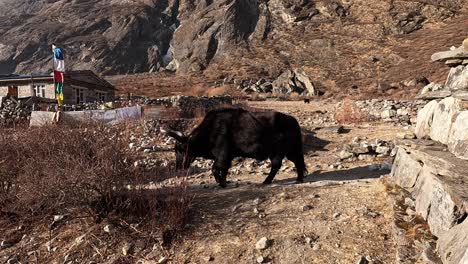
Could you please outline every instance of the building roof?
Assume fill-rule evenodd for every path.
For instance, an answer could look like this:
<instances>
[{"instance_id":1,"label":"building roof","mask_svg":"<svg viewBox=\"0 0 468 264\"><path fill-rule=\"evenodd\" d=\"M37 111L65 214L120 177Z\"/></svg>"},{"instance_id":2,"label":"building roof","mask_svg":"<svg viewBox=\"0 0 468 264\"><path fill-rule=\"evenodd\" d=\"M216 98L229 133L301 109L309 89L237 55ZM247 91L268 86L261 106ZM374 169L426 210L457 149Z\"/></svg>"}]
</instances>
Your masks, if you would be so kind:
<instances>
[{"instance_id":1,"label":"building roof","mask_svg":"<svg viewBox=\"0 0 468 264\"><path fill-rule=\"evenodd\" d=\"M5 81L18 81L34 79L53 79L53 76L52 76L48 74L41 74L23 75L12 74L10 75L0 75L0 82Z\"/></svg>"},{"instance_id":2,"label":"building roof","mask_svg":"<svg viewBox=\"0 0 468 264\"><path fill-rule=\"evenodd\" d=\"M90 70L83 70L79 71L69 71L65 72L65 83L69 83L73 85L85 87L92 87L97 89L108 90L113 90L116 88L114 86ZM26 81L35 80L42 80L53 81L53 75L49 74L42 74L22 75L12 74L10 75L0 75L0 83L20 81L22 82Z\"/></svg>"}]
</instances>

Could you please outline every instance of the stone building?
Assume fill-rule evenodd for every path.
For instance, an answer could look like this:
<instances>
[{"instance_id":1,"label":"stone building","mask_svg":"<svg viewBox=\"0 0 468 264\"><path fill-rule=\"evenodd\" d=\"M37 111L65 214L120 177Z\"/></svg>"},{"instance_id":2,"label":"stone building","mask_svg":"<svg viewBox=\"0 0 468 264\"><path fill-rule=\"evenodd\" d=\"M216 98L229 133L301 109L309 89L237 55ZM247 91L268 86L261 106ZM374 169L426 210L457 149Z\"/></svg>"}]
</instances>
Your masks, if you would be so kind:
<instances>
[{"instance_id":1,"label":"stone building","mask_svg":"<svg viewBox=\"0 0 468 264\"><path fill-rule=\"evenodd\" d=\"M93 72L88 70L82 71L70 71L65 73L65 78L63 90L65 104L77 104L101 101L109 101L113 100L115 92L115 87L102 78L97 75ZM53 79L52 75L43 74L41 75L8 75L0 76L0 97L9 96L19 98L38 97L46 99L55 99L55 92Z\"/></svg>"}]
</instances>

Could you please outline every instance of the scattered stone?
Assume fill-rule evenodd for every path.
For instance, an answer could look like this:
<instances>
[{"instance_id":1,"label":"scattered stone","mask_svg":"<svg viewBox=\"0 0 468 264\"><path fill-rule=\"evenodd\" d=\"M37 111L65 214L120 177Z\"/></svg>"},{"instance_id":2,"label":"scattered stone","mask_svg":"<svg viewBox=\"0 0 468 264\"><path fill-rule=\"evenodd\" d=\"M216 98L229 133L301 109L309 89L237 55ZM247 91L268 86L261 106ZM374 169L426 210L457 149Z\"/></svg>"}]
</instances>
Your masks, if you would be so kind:
<instances>
[{"instance_id":1,"label":"scattered stone","mask_svg":"<svg viewBox=\"0 0 468 264\"><path fill-rule=\"evenodd\" d=\"M337 218L342 215L341 214L341 213L334 213L333 216L333 218Z\"/></svg>"},{"instance_id":2,"label":"scattered stone","mask_svg":"<svg viewBox=\"0 0 468 264\"><path fill-rule=\"evenodd\" d=\"M158 264L163 264L167 263L169 259L166 257L162 257L158 260Z\"/></svg>"},{"instance_id":3,"label":"scattered stone","mask_svg":"<svg viewBox=\"0 0 468 264\"><path fill-rule=\"evenodd\" d=\"M112 226L108 224L109 225L107 225L103 228L104 232L109 233L113 232L112 231Z\"/></svg>"},{"instance_id":4,"label":"scattered stone","mask_svg":"<svg viewBox=\"0 0 468 264\"><path fill-rule=\"evenodd\" d=\"M205 259L206 262L209 262L214 261L214 257L210 256L207 256Z\"/></svg>"},{"instance_id":5,"label":"scattered stone","mask_svg":"<svg viewBox=\"0 0 468 264\"><path fill-rule=\"evenodd\" d=\"M313 207L309 205L305 205L303 206L302 207L302 211L308 211L312 209Z\"/></svg>"},{"instance_id":6,"label":"scattered stone","mask_svg":"<svg viewBox=\"0 0 468 264\"><path fill-rule=\"evenodd\" d=\"M259 250L263 250L269 247L271 243L271 242L268 238L264 237L262 237L256 244L256 249Z\"/></svg>"},{"instance_id":7,"label":"scattered stone","mask_svg":"<svg viewBox=\"0 0 468 264\"><path fill-rule=\"evenodd\" d=\"M11 257L7 260L6 264L14 264L19 263L18 258L18 257L19 256L15 255Z\"/></svg>"},{"instance_id":8,"label":"scattered stone","mask_svg":"<svg viewBox=\"0 0 468 264\"><path fill-rule=\"evenodd\" d=\"M122 253L125 257L126 256L130 254L132 254L134 248L134 244L133 243L125 242L124 246L122 248Z\"/></svg>"},{"instance_id":9,"label":"scattered stone","mask_svg":"<svg viewBox=\"0 0 468 264\"><path fill-rule=\"evenodd\" d=\"M319 244L315 243L312 248L312 250L317 251L321 249L321 246Z\"/></svg>"},{"instance_id":10,"label":"scattered stone","mask_svg":"<svg viewBox=\"0 0 468 264\"><path fill-rule=\"evenodd\" d=\"M364 256L360 256L355 263L358 264L369 264L369 260Z\"/></svg>"},{"instance_id":11,"label":"scattered stone","mask_svg":"<svg viewBox=\"0 0 468 264\"><path fill-rule=\"evenodd\" d=\"M256 263L264 263L265 262L265 258L263 256L259 256L256 261L258 262Z\"/></svg>"},{"instance_id":12,"label":"scattered stone","mask_svg":"<svg viewBox=\"0 0 468 264\"><path fill-rule=\"evenodd\" d=\"M0 250L8 248L13 246L14 244L13 242L5 240L3 240L2 242L1 240L0 246Z\"/></svg>"}]
</instances>

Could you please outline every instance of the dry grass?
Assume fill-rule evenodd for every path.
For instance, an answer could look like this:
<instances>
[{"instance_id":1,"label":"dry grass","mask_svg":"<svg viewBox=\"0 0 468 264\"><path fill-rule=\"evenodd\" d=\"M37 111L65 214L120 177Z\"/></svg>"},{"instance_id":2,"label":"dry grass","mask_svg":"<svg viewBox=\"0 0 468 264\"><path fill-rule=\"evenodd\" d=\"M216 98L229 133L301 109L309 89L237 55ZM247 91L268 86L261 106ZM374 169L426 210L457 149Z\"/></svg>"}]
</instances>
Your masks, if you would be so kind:
<instances>
[{"instance_id":1,"label":"dry grass","mask_svg":"<svg viewBox=\"0 0 468 264\"><path fill-rule=\"evenodd\" d=\"M336 111L335 115L335 119L338 123L343 124L349 124L360 123L368 120L368 118L366 114L362 112L362 111L355 103L355 102L348 99L344 99L346 100L343 100L339 107Z\"/></svg>"}]
</instances>

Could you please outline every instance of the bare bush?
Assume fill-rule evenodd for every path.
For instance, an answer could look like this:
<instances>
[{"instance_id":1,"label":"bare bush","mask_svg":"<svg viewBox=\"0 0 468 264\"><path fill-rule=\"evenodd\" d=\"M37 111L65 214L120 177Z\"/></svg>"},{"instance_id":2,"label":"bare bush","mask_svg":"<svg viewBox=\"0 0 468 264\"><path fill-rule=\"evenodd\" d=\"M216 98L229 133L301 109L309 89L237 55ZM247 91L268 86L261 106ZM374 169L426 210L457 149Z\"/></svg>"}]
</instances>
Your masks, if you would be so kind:
<instances>
[{"instance_id":1,"label":"bare bush","mask_svg":"<svg viewBox=\"0 0 468 264\"><path fill-rule=\"evenodd\" d=\"M346 99L341 102L340 106L336 111L335 115L335 119L338 123L343 124L359 123L364 122L368 119L366 114L362 112L362 110L352 101L348 99Z\"/></svg>"},{"instance_id":2,"label":"bare bush","mask_svg":"<svg viewBox=\"0 0 468 264\"><path fill-rule=\"evenodd\" d=\"M174 232L182 228L187 218L190 200L184 186L177 185L169 189L149 190L146 186L148 175L133 165L134 157L127 150L129 136L125 127L120 127L89 124L85 126L53 126L22 130L11 133L0 132L0 193L2 201L0 210L6 209L27 215L46 215L69 211L90 212L91 216L100 218L112 215L128 218L145 218L150 225Z\"/></svg>"}]
</instances>

